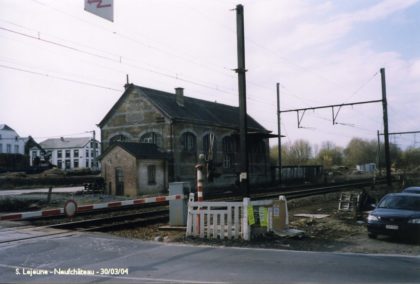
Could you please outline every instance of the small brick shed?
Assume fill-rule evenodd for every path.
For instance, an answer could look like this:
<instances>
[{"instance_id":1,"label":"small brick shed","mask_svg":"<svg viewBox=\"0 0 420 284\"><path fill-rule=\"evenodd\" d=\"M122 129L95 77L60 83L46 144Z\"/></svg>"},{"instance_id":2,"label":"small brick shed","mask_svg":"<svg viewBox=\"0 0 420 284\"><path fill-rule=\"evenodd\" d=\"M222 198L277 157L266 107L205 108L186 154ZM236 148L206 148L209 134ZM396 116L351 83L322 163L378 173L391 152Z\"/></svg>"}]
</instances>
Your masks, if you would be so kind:
<instances>
[{"instance_id":1,"label":"small brick shed","mask_svg":"<svg viewBox=\"0 0 420 284\"><path fill-rule=\"evenodd\" d=\"M168 171L167 154L163 152L154 144L146 143L124 142L118 142L113 144L99 157L102 167L102 176L104 177L108 193L114 195L123 195L133 197L140 195L166 192L168 185Z\"/></svg>"}]
</instances>

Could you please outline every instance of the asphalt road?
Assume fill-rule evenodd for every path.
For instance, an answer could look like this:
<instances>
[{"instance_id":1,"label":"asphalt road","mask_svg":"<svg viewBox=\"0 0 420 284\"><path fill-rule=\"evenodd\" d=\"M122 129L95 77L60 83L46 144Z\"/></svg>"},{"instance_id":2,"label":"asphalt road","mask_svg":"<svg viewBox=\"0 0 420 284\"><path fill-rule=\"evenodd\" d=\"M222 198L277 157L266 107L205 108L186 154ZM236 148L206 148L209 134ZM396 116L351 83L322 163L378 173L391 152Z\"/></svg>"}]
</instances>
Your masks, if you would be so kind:
<instances>
[{"instance_id":1,"label":"asphalt road","mask_svg":"<svg viewBox=\"0 0 420 284\"><path fill-rule=\"evenodd\" d=\"M420 283L420 257L329 253L288 251L263 249L234 248L181 245L168 244L125 239L98 233L75 233L71 236L67 235L32 239L10 243L0 243L0 283L88 283L93 282L116 283L128 282L135 283ZM64 275L93 272L95 275ZM47 273L47 275L34 275L34 273ZM110 275L118 273L124 275Z\"/></svg>"}]
</instances>

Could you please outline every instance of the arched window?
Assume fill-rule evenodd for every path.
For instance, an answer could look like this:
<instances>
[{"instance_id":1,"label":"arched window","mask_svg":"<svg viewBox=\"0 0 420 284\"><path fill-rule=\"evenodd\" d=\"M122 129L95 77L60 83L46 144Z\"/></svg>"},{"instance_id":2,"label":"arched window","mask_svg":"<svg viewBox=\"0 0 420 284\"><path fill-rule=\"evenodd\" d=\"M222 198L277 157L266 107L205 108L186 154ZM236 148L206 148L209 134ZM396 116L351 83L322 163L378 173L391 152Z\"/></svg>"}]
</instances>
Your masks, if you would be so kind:
<instances>
[{"instance_id":1,"label":"arched window","mask_svg":"<svg viewBox=\"0 0 420 284\"><path fill-rule=\"evenodd\" d=\"M206 160L215 160L216 158L216 154L217 150L216 145L216 139L214 134L212 133L208 133L210 134L206 134L203 138L203 153L205 156Z\"/></svg>"},{"instance_id":2,"label":"arched window","mask_svg":"<svg viewBox=\"0 0 420 284\"><path fill-rule=\"evenodd\" d=\"M196 153L196 137L193 133L189 132L186 132L182 134L180 144L181 142L181 148L183 152L190 153Z\"/></svg>"},{"instance_id":3,"label":"arched window","mask_svg":"<svg viewBox=\"0 0 420 284\"><path fill-rule=\"evenodd\" d=\"M227 136L222 139L223 155L223 167L226 168L232 168L234 164L234 160L236 148L236 144L234 139L230 136Z\"/></svg>"},{"instance_id":4,"label":"arched window","mask_svg":"<svg viewBox=\"0 0 420 284\"><path fill-rule=\"evenodd\" d=\"M128 140L128 139L125 135L119 134L117 135L116 135L110 138L110 144L112 144L116 142L123 142Z\"/></svg>"},{"instance_id":5,"label":"arched window","mask_svg":"<svg viewBox=\"0 0 420 284\"><path fill-rule=\"evenodd\" d=\"M162 135L158 134L160 133L153 132L149 132L141 136L140 141L142 143L149 143L157 145L158 147L162 147L163 143Z\"/></svg>"}]
</instances>

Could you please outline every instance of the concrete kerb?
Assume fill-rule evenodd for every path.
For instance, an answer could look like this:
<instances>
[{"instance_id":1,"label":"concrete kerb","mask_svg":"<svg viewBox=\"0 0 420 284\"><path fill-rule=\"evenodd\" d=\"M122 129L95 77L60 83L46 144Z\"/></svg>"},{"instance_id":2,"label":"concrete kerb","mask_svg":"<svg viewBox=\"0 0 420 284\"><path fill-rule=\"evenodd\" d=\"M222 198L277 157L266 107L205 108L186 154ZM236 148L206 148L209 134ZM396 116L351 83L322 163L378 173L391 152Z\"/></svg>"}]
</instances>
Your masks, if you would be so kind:
<instances>
[{"instance_id":1,"label":"concrete kerb","mask_svg":"<svg viewBox=\"0 0 420 284\"><path fill-rule=\"evenodd\" d=\"M176 194L178 195L162 196L150 197L130 200L118 201L113 201L106 203L102 203L82 205L78 206L77 209L76 214L78 213L94 211L99 209L124 207L135 206L143 204L158 203L164 202L172 200L178 200L186 198L183 194ZM56 208L54 209L49 209L37 211L23 212L13 213L7 214L0 216L0 221L6 220L10 221L14 221L30 219L34 218L47 217L64 216L64 208Z\"/></svg>"}]
</instances>

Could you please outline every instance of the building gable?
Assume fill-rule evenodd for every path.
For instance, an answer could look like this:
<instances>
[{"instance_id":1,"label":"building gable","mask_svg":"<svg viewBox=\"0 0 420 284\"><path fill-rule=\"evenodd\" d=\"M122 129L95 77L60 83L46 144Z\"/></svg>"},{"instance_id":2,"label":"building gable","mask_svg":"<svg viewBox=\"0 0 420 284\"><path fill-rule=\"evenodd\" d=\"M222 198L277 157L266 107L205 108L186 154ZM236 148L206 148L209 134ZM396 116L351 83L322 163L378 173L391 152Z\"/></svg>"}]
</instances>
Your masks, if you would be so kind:
<instances>
[{"instance_id":1,"label":"building gable","mask_svg":"<svg viewBox=\"0 0 420 284\"><path fill-rule=\"evenodd\" d=\"M130 85L117 102L106 115L102 121L98 125L102 128L125 127L135 125L139 125L147 123L160 123L165 121L165 117L167 120L169 117L153 104L140 92Z\"/></svg>"},{"instance_id":2,"label":"building gable","mask_svg":"<svg viewBox=\"0 0 420 284\"><path fill-rule=\"evenodd\" d=\"M12 129L12 128L5 124L0 124L0 130L7 131L11 131L15 132L16 131Z\"/></svg>"}]
</instances>

